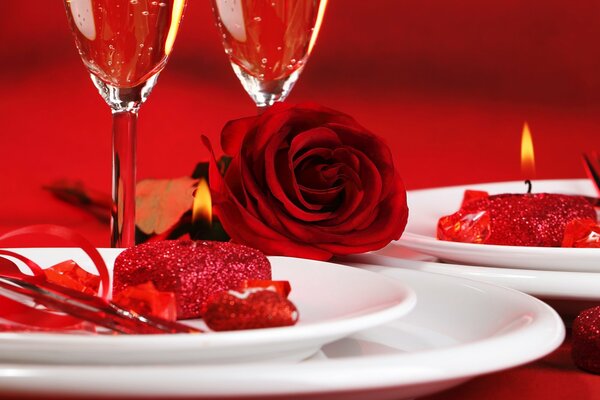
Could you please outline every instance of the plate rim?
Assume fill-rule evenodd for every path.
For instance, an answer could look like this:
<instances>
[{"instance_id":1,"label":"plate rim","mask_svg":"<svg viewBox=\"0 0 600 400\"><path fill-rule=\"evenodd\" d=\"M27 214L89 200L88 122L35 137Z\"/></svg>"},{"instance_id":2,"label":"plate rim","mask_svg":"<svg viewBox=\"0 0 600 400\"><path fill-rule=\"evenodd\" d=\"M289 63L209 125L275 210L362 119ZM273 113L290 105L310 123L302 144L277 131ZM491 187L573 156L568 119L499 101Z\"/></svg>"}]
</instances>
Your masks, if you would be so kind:
<instances>
[{"instance_id":1,"label":"plate rim","mask_svg":"<svg viewBox=\"0 0 600 400\"><path fill-rule=\"evenodd\" d=\"M264 388L230 396L251 396L259 394L286 395L312 393L316 390L323 393L341 393L354 390L390 389L425 384L434 384L453 380L462 381L473 377L522 365L544 356L558 347L564 339L565 329L561 319L549 306L530 296L515 290L465 278L418 271L401 270L403 277L417 276L429 282L433 279L457 284L463 288L458 290L486 290L501 294L497 301L515 296L519 297L528 310L536 314L527 325L510 332L496 332L496 336L459 343L445 348L395 354L351 357L339 359L313 360L305 363L291 364L253 364L253 368L267 368L272 375L269 379L276 381L290 373L301 373L311 371L313 378L307 391L303 390L286 391L280 388ZM178 373L203 373L217 375L226 371L229 375L246 370L248 365L236 365L164 366ZM16 368L33 375L46 375L46 379L63 377L65 371L75 370L76 366L68 366L59 370L46 366L22 366L11 364L0 364L0 381L11 378L2 375L3 368ZM501 357L489 357L484 350L489 346L505 346L512 343L507 352L503 350ZM457 356L466 352L471 358L488 363L483 367L476 362L460 362L457 369ZM153 366L122 366L128 370L149 373L153 370ZM103 366L83 366L83 371L91 376ZM365 371L365 366L369 367L367 374L354 374L350 381L346 373ZM325 378L323 373L335 368L336 374ZM436 364L432 366L431 359L437 352ZM515 335L522 345L515 346ZM111 392L106 395L115 395L123 393ZM205 396L215 396L212 392ZM547 340L539 340L541 336ZM355 264L359 267L368 266Z\"/></svg>"},{"instance_id":2,"label":"plate rim","mask_svg":"<svg viewBox=\"0 0 600 400\"><path fill-rule=\"evenodd\" d=\"M491 255L511 253L511 258L518 257L539 258L560 256L565 258L574 256L588 259L599 255L598 249L588 248L533 247L525 246L493 245L445 241L441 241L436 238L411 231L410 212L409 213L409 222L406 229L399 240L392 242L392 244L412 249L444 259L450 260L454 262L465 263L464 258L441 256L440 252L468 252L479 258L487 255L483 253ZM470 188L475 189L484 188L488 186L503 186L523 184L523 181L505 181L503 182L492 182L436 187L407 191L407 197L411 210L411 196L415 196L442 191L463 191ZM547 269L543 267L535 268L531 266L505 265L495 263L489 267L497 268L549 270L560 272L600 272L600 267L597 271L587 268L580 268L569 270L555 268ZM578 179L557 179L535 180L544 185L566 185L564 184L591 186L590 180L577 178ZM433 245L437 249L432 249Z\"/></svg>"},{"instance_id":3,"label":"plate rim","mask_svg":"<svg viewBox=\"0 0 600 400\"><path fill-rule=\"evenodd\" d=\"M397 269L404 268L429 273L434 273L474 280L502 286L520 291L539 298L548 299L557 299L587 301L600 301L600 293L597 289L600 285L600 274L593 272L543 270L502 267L497 267L440 262L436 257L415 252L415 256L419 255L429 257L430 259L411 258L410 255L399 257L381 253L384 249L369 253L357 258L361 262L382 268ZM576 280L577 287L571 290L553 287L548 290L547 285L548 280L552 280L551 284L563 283L567 280Z\"/></svg>"},{"instance_id":4,"label":"plate rim","mask_svg":"<svg viewBox=\"0 0 600 400\"><path fill-rule=\"evenodd\" d=\"M291 260L295 262L311 263L318 267L334 269L343 274L365 274L374 277L398 293L402 299L396 303L373 312L364 311L359 315L346 316L342 318L292 326L249 330L177 335L177 341L171 340L175 337L171 334L141 335L75 335L66 333L10 332L0 332L0 341L13 342L21 345L47 343L48 345L61 344L66 340L74 341L73 346L95 344L99 347L113 345L125 346L133 343L143 346L154 345L161 340L165 341L168 348L173 350L191 346L209 346L210 350L229 349L258 345L314 340L327 336L346 336L365 328L355 328L359 325L373 327L402 317L413 309L417 301L414 290L401 282L395 280L383 279L377 274L367 271L352 271L338 264L322 261L280 256L268 256L273 268L297 268L297 266L286 266L281 260ZM9 249L19 251L72 251L81 249L70 247L23 247ZM105 259L119 253L125 249L99 248L100 253ZM112 266L108 266L110 271L112 280Z\"/></svg>"}]
</instances>

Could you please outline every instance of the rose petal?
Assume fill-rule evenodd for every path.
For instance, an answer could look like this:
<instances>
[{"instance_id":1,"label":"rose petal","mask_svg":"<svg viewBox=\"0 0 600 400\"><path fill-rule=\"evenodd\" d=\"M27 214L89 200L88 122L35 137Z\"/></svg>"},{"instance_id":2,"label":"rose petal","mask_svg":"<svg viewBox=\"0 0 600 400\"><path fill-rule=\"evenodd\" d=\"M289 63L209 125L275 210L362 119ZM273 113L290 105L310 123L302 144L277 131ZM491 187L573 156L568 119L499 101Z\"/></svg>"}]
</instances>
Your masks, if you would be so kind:
<instances>
[{"instance_id":1,"label":"rose petal","mask_svg":"<svg viewBox=\"0 0 600 400\"><path fill-rule=\"evenodd\" d=\"M256 123L257 118L253 116L230 121L224 127L221 134L221 146L225 154L233 156L239 152L242 146L243 141L248 132L250 132Z\"/></svg>"},{"instance_id":2,"label":"rose petal","mask_svg":"<svg viewBox=\"0 0 600 400\"><path fill-rule=\"evenodd\" d=\"M330 228L329 231L341 233L356 229L356 227L361 225L372 213L374 209L382 198L382 189L383 183L381 178L374 163L361 152L352 149L355 154L361 161L360 176L360 181L366 186L357 188L350 185L347 186L348 193L345 196L346 201L340 206L334 215L325 225Z\"/></svg>"},{"instance_id":3,"label":"rose petal","mask_svg":"<svg viewBox=\"0 0 600 400\"><path fill-rule=\"evenodd\" d=\"M267 226L244 208L231 193L227 184L220 175L212 147L207 137L202 135L202 139L210 154L209 180L211 187L223 200L214 204L214 210L226 231L234 242L242 243L260 250L269 255L285 255L295 257L304 257L321 260L329 260L332 256L331 252L317 248L308 248L291 240Z\"/></svg>"},{"instance_id":4,"label":"rose petal","mask_svg":"<svg viewBox=\"0 0 600 400\"><path fill-rule=\"evenodd\" d=\"M314 212L316 207L313 207L303 198L297 185L292 186L296 195L295 198L290 199L280 182L280 177L275 163L277 151L286 145L282 143L284 134L280 132L274 135L265 149L265 156L264 154L266 180L271 193L280 201L282 207L296 218L307 221L319 221L328 218L330 214L329 212ZM307 140L311 140L312 134L326 139L320 143L329 144L327 141L339 142L332 131L316 129L305 132L302 136ZM292 141L291 147L296 147L300 144ZM298 180L292 179L293 183ZM290 154L294 151L290 149Z\"/></svg>"},{"instance_id":5,"label":"rose petal","mask_svg":"<svg viewBox=\"0 0 600 400\"><path fill-rule=\"evenodd\" d=\"M337 132L344 145L350 148L359 150L375 165L378 172L381 177L383 182L388 182L393 178L396 173L394 166L393 157L389 148L386 143L382 139L365 129L359 126L358 128L347 125L331 124L327 124L329 128ZM390 188L384 185L382 195L385 197Z\"/></svg>"},{"instance_id":6,"label":"rose petal","mask_svg":"<svg viewBox=\"0 0 600 400\"><path fill-rule=\"evenodd\" d=\"M336 132L326 127L315 127L317 128L310 129L300 133L291 140L290 147L290 158L295 159L301 155L301 152L318 148L323 148L332 150L341 145L342 143Z\"/></svg>"},{"instance_id":7,"label":"rose petal","mask_svg":"<svg viewBox=\"0 0 600 400\"><path fill-rule=\"evenodd\" d=\"M390 239L396 240L400 238L406 224L408 216L408 209L406 206L406 195L403 186L400 182L387 199L381 203L378 209L379 214L385 216L385 218L377 218L367 229L357 230L344 236L344 240L336 243L322 243L318 247L336 254L351 254L359 252L372 251L381 248L389 243Z\"/></svg>"}]
</instances>

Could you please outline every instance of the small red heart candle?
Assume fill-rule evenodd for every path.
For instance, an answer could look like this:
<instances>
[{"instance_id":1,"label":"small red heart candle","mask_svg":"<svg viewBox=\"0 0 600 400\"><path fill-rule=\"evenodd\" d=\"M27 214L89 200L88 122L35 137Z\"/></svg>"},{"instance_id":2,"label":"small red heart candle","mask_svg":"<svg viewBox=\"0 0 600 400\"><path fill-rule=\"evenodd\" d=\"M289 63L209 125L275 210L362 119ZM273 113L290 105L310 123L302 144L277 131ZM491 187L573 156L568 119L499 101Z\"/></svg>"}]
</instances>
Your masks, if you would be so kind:
<instances>
[{"instance_id":1,"label":"small red heart candle","mask_svg":"<svg viewBox=\"0 0 600 400\"><path fill-rule=\"evenodd\" d=\"M468 193L460 209L455 213L441 218L438 223L437 236L440 240L501 245L553 247L560 247L562 243L567 224L574 220L581 219L596 220L596 213L592 204L584 197L559 194L540 193L536 194L503 194L484 197L480 191L476 197Z\"/></svg>"},{"instance_id":2,"label":"small red heart candle","mask_svg":"<svg viewBox=\"0 0 600 400\"><path fill-rule=\"evenodd\" d=\"M223 331L280 327L294 325L298 320L299 314L294 304L283 295L275 290L260 288L248 288L239 292L230 290L212 294L207 301L202 317L209 328L215 331Z\"/></svg>"},{"instance_id":3,"label":"small red heart candle","mask_svg":"<svg viewBox=\"0 0 600 400\"><path fill-rule=\"evenodd\" d=\"M572 358L577 367L586 371L591 372L596 374L600 374L600 305L586 310L580 313L573 323L572 328Z\"/></svg>"},{"instance_id":4,"label":"small red heart candle","mask_svg":"<svg viewBox=\"0 0 600 400\"><path fill-rule=\"evenodd\" d=\"M597 231L593 227L596 223L596 212L592 203L586 197L561 194L539 193L531 194L532 184L530 180L535 177L535 166L533 144L529 125L525 122L522 133L521 146L521 168L529 188L527 194L502 194L490 196L486 191L465 190L462 205L456 213L440 218L437 229L437 238L441 240L460 242L500 245L551 247L593 247L598 241ZM587 225L570 225L574 221L588 221Z\"/></svg>"},{"instance_id":5,"label":"small red heart candle","mask_svg":"<svg viewBox=\"0 0 600 400\"><path fill-rule=\"evenodd\" d=\"M266 256L256 249L227 242L177 240L179 241L167 241L149 242L126 249L116 259L114 269L114 291L115 295L126 288L151 281L158 291L174 293L177 301L177 319L186 319L199 317L205 302L212 293L238 288L244 280L271 280L271 266Z\"/></svg>"}]
</instances>

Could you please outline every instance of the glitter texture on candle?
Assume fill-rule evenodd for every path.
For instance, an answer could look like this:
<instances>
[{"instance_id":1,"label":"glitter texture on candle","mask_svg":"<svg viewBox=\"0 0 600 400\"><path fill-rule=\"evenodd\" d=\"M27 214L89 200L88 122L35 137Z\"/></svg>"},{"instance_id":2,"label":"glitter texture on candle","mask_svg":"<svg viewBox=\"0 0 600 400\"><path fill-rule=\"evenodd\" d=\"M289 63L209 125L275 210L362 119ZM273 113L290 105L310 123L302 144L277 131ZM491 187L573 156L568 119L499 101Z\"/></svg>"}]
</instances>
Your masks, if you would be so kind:
<instances>
[{"instance_id":1,"label":"glitter texture on candle","mask_svg":"<svg viewBox=\"0 0 600 400\"><path fill-rule=\"evenodd\" d=\"M210 294L239 287L245 279L271 279L271 269L269 261L260 251L241 245L224 242L180 240L182 241L168 241L150 242L127 249L115 260L114 279L114 291L117 293L129 286L136 285L151 281L159 291L174 292L177 300L177 319L198 318L204 304Z\"/></svg>"},{"instance_id":2,"label":"glitter texture on candle","mask_svg":"<svg viewBox=\"0 0 600 400\"><path fill-rule=\"evenodd\" d=\"M437 236L441 240L502 245L552 247L560 247L567 223L577 218L597 218L594 208L584 197L555 194L541 193L539 194L503 194L480 198L470 201L466 201L458 212L441 218L438 223Z\"/></svg>"}]
</instances>

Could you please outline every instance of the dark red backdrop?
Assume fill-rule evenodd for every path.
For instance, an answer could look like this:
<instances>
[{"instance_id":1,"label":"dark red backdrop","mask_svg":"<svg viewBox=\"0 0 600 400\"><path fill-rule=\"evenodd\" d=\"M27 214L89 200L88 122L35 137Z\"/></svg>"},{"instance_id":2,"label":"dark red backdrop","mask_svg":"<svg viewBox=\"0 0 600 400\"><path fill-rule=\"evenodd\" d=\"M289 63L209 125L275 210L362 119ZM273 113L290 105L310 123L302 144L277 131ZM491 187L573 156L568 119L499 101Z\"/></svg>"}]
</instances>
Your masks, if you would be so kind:
<instances>
[{"instance_id":1,"label":"dark red backdrop","mask_svg":"<svg viewBox=\"0 0 600 400\"><path fill-rule=\"evenodd\" d=\"M289 101L313 100L347 112L388 140L408 188L522 178L519 169L519 136L523 121L529 120L536 144L538 178L583 177L578 155L585 149L600 148L600 50L596 47L600 37L600 2L590 0L572 1L517 0L482 2L477 0L416 2L401 0L331 0L317 47ZM40 185L63 177L83 180L96 189L110 191L110 118L108 109L91 85L70 37L61 0L1 1L0 6L0 111L2 118L0 222L6 228L39 221L85 226L98 246L109 243L94 219L65 205L56 204ZM205 133L215 141L226 120L255 112L252 105L233 74L223 53L207 1L190 0L176 49L156 89L141 112L139 144L139 177L172 177L189 174L195 163L206 156L198 138Z\"/></svg>"},{"instance_id":2,"label":"dark red backdrop","mask_svg":"<svg viewBox=\"0 0 600 400\"><path fill-rule=\"evenodd\" d=\"M408 188L520 179L519 160L520 133L523 122L529 120L535 143L539 178L584 177L579 158L581 151L600 148L600 1L588 0L507 0L487 1L331 0L315 51L289 101L313 100L354 115L359 121L388 140ZM35 223L57 223L75 227L90 237L97 246L108 246L107 228L87 214L55 200L40 187L59 178L81 179L97 190L110 191L110 113L86 75L68 30L62 1L35 0L13 1L1 0L0 7L0 230ZM174 177L189 174L196 162L207 156L198 138L205 133L216 143L220 129L226 121L255 111L230 69L212 21L208 1L190 0L173 56L152 96L141 112L139 144L139 177ZM489 392L487 385L543 380L538 367L533 372L524 368L464 387L454 398L477 398L476 392ZM584 395L594 390L592 375L576 375ZM549 379L544 385L552 388L551 381L566 382L573 375L554 372L566 380ZM533 382L521 390L535 391Z\"/></svg>"}]
</instances>

